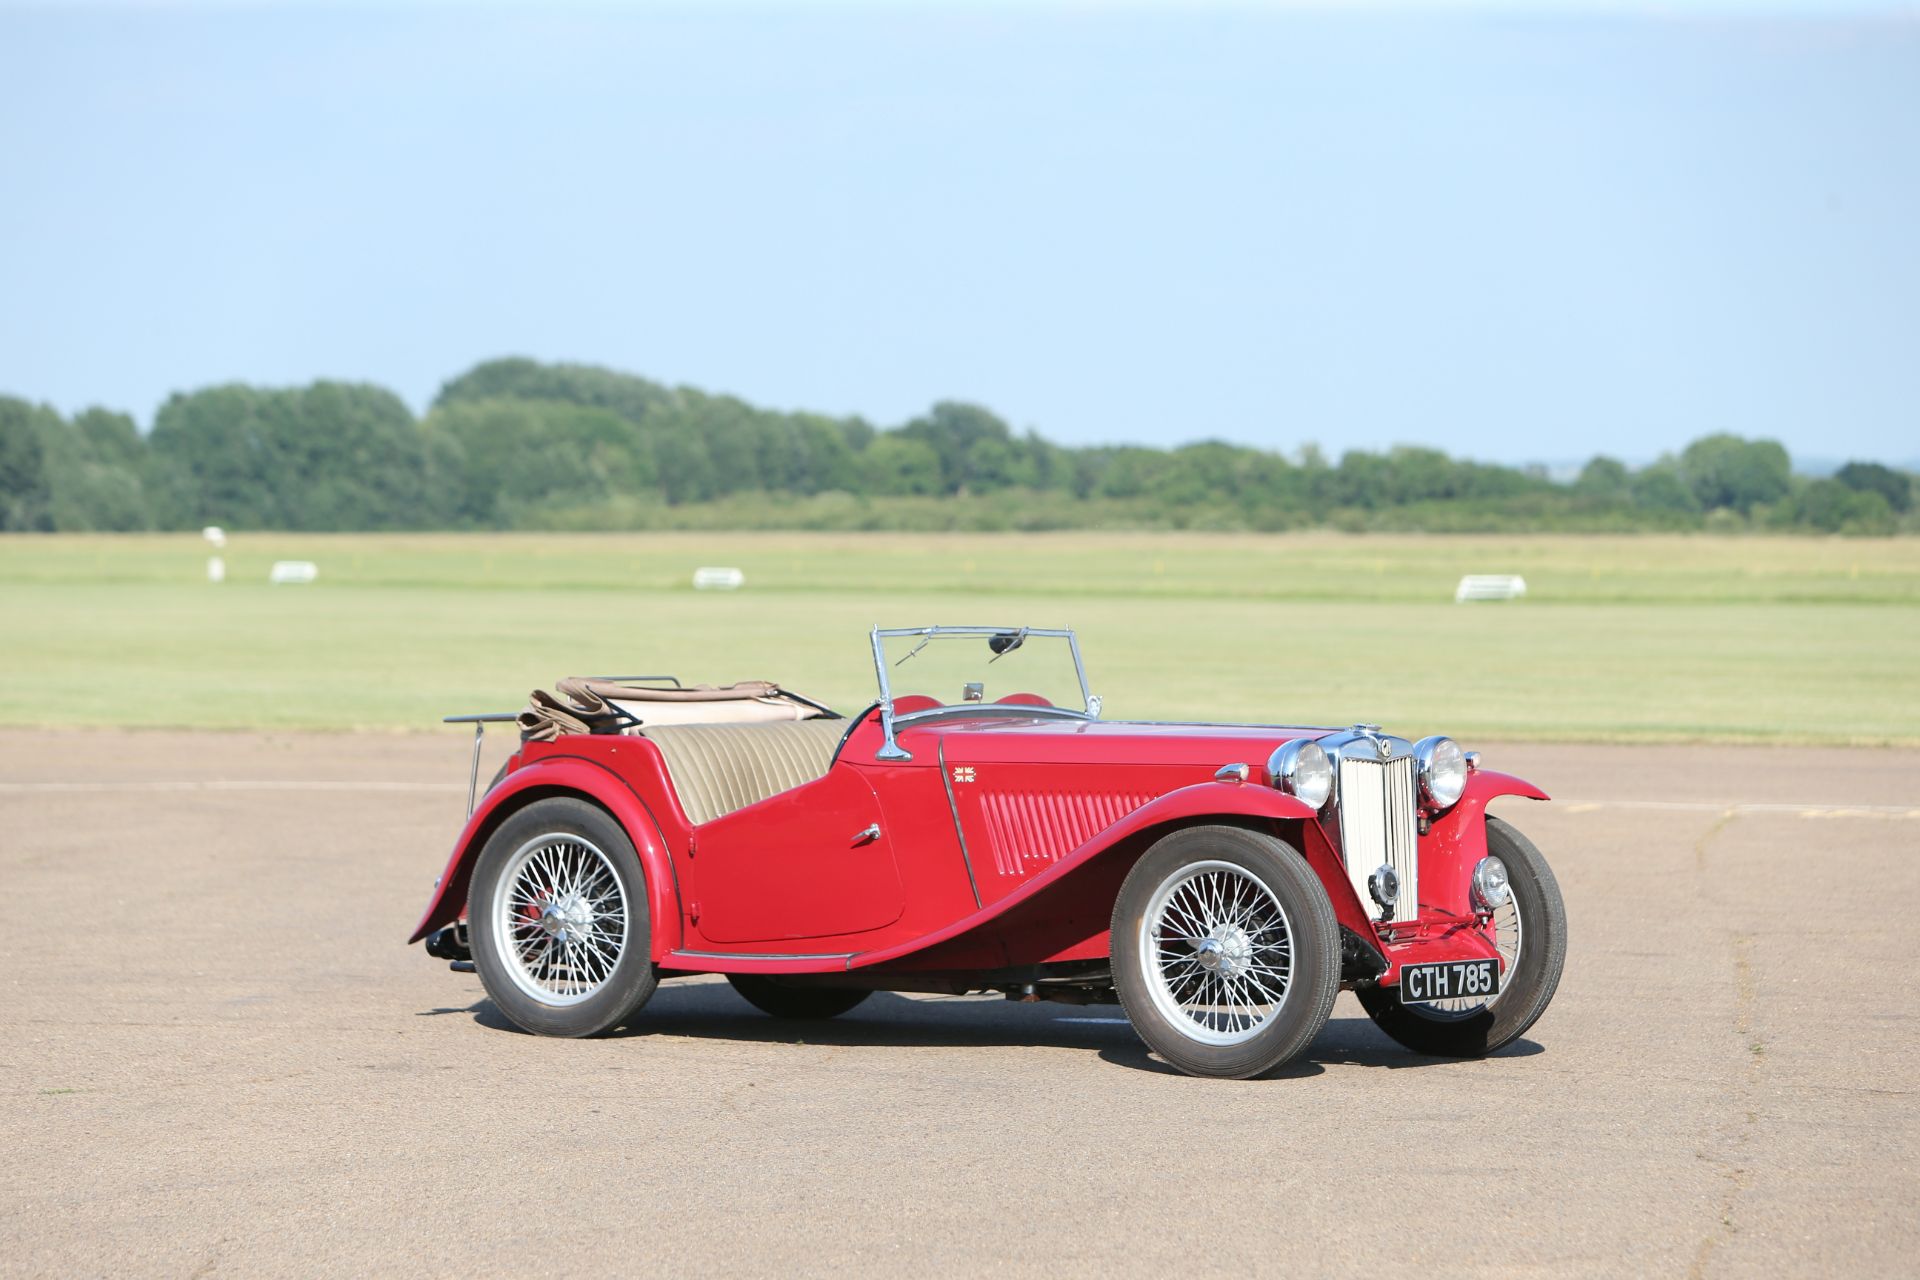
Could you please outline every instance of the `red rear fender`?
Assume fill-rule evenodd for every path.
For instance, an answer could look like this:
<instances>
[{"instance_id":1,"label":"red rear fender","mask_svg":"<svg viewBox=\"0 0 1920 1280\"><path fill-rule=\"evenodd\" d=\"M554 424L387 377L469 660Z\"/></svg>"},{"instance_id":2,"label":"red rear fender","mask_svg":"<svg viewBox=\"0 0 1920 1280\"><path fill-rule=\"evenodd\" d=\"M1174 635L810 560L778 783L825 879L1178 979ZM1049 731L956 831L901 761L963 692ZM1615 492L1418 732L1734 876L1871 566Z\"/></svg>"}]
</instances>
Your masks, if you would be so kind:
<instances>
[{"instance_id":1,"label":"red rear fender","mask_svg":"<svg viewBox=\"0 0 1920 1280\"><path fill-rule=\"evenodd\" d=\"M655 959L681 945L681 918L672 864L657 822L634 791L617 775L600 764L580 757L544 755L513 771L481 801L460 834L428 906L408 941L417 942L435 930L455 922L465 912L472 869L488 837L508 816L530 802L556 795L572 795L601 806L619 823L636 848L646 881L650 912L652 954Z\"/></svg>"}]
</instances>

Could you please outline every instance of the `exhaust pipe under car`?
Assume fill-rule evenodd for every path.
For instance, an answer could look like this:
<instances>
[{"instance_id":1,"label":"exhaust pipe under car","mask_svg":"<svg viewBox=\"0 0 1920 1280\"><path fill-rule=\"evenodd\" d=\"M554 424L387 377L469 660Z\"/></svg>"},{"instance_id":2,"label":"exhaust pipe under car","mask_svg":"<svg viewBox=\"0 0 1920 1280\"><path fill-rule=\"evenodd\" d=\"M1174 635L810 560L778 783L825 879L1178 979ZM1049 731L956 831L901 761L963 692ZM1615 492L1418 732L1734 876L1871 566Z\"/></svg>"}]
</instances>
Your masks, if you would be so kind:
<instances>
[{"instance_id":1,"label":"exhaust pipe under car","mask_svg":"<svg viewBox=\"0 0 1920 1280\"><path fill-rule=\"evenodd\" d=\"M472 972L472 956L467 927L464 920L431 933L424 941L424 948L430 956L451 961L450 967L457 971Z\"/></svg>"}]
</instances>

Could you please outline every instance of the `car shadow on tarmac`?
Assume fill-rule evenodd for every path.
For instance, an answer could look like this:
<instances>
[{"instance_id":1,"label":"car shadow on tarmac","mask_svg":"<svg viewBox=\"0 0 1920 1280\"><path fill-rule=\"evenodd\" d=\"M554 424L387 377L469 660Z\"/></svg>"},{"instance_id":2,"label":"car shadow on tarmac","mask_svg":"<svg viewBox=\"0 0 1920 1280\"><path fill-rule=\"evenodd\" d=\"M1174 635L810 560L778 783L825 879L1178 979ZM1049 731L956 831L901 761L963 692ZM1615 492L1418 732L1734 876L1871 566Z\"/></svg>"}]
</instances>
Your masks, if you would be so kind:
<instances>
[{"instance_id":1,"label":"car shadow on tarmac","mask_svg":"<svg viewBox=\"0 0 1920 1280\"><path fill-rule=\"evenodd\" d=\"M760 1012L722 983L662 983L642 1012L607 1038L664 1037L840 1047L981 1048L1042 1045L1090 1050L1110 1064L1161 1074L1181 1074L1146 1051L1117 1005L1030 1004L980 997L911 997L877 991L853 1011L831 1020L776 1019ZM1454 1060L1412 1053L1391 1041L1365 1017L1337 1017L1329 1022L1304 1058L1270 1078L1301 1078L1320 1074L1331 1066L1400 1069L1446 1065ZM507 1019L490 1000L483 998L468 1006L423 1010L419 1017L469 1013L481 1028L529 1035ZM1531 1056L1545 1051L1538 1043L1522 1038L1492 1056L1499 1058Z\"/></svg>"}]
</instances>

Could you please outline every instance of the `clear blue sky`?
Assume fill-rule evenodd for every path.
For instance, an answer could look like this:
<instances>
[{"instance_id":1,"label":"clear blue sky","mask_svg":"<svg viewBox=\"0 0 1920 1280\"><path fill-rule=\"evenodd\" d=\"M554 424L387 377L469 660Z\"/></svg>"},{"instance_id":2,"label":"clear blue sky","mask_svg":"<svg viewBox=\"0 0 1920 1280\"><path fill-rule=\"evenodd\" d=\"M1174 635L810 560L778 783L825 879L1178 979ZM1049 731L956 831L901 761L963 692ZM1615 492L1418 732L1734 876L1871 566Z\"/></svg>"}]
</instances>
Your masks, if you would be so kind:
<instances>
[{"instance_id":1,"label":"clear blue sky","mask_svg":"<svg viewBox=\"0 0 1920 1280\"><path fill-rule=\"evenodd\" d=\"M500 353L595 362L782 405L901 421L939 397L970 398L1062 442L1227 438L1282 449L1422 442L1489 459L1647 458L1712 429L1778 437L1798 456L1920 458L1920 19L1912 7L1720 3L1697 6L1448 5L1332 11L1290 6L619 6L0 6L0 389L72 409L97 401L149 419L168 391L232 379L282 385L323 376L380 381L422 407L445 377Z\"/></svg>"}]
</instances>

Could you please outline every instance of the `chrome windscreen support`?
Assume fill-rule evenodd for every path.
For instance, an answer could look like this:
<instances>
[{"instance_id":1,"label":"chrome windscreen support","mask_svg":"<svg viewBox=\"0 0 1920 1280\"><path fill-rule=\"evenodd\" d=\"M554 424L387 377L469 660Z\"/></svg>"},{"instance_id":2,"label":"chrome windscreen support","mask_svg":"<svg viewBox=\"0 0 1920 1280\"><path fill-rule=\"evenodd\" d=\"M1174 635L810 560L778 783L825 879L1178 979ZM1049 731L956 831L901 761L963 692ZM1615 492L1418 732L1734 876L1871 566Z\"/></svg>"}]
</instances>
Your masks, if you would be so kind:
<instances>
[{"instance_id":1,"label":"chrome windscreen support","mask_svg":"<svg viewBox=\"0 0 1920 1280\"><path fill-rule=\"evenodd\" d=\"M900 747L896 741L894 715L883 642L883 631L876 624L871 633L871 642L880 692L879 709L884 741L882 747L876 751L876 760L891 762L906 762L912 759L911 753Z\"/></svg>"}]
</instances>

